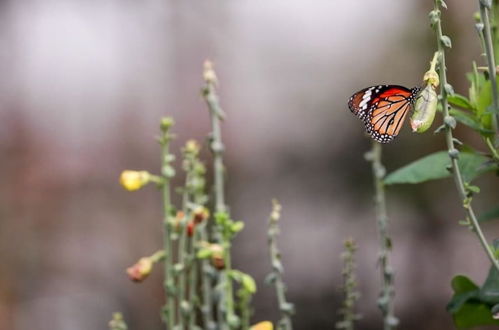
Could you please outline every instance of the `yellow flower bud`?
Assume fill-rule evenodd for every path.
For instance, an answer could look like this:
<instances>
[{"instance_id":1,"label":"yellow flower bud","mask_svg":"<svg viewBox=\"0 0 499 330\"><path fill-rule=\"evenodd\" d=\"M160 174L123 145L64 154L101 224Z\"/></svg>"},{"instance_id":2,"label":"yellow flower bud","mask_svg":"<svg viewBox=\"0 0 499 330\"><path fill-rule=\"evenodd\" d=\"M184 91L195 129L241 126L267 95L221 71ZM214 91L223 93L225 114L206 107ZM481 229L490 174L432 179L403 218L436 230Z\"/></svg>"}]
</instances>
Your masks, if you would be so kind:
<instances>
[{"instance_id":1,"label":"yellow flower bud","mask_svg":"<svg viewBox=\"0 0 499 330\"><path fill-rule=\"evenodd\" d=\"M149 257L143 257L134 265L128 268L127 269L127 273L130 279L135 282L141 282L146 278L148 277L152 270L153 266L153 260Z\"/></svg>"},{"instance_id":2,"label":"yellow flower bud","mask_svg":"<svg viewBox=\"0 0 499 330\"><path fill-rule=\"evenodd\" d=\"M256 324L251 327L250 330L273 330L273 324L269 321L264 321Z\"/></svg>"},{"instance_id":3,"label":"yellow flower bud","mask_svg":"<svg viewBox=\"0 0 499 330\"><path fill-rule=\"evenodd\" d=\"M189 153L198 154L200 150L200 146L198 142L196 140L192 139L191 139L187 141L185 147L185 151Z\"/></svg>"},{"instance_id":4,"label":"yellow flower bud","mask_svg":"<svg viewBox=\"0 0 499 330\"><path fill-rule=\"evenodd\" d=\"M433 88L435 88L439 86L439 77L438 73L434 70L430 70L426 72L423 78L424 81L428 84L432 85Z\"/></svg>"},{"instance_id":5,"label":"yellow flower bud","mask_svg":"<svg viewBox=\"0 0 499 330\"><path fill-rule=\"evenodd\" d=\"M208 83L215 84L216 86L217 82L217 77L215 72L213 68L213 64L211 61L207 60L204 63L203 79Z\"/></svg>"},{"instance_id":6,"label":"yellow flower bud","mask_svg":"<svg viewBox=\"0 0 499 330\"><path fill-rule=\"evenodd\" d=\"M151 181L151 174L146 171L136 171L126 170L121 173L120 179L120 183L126 190L131 191L137 190L141 188Z\"/></svg>"}]
</instances>

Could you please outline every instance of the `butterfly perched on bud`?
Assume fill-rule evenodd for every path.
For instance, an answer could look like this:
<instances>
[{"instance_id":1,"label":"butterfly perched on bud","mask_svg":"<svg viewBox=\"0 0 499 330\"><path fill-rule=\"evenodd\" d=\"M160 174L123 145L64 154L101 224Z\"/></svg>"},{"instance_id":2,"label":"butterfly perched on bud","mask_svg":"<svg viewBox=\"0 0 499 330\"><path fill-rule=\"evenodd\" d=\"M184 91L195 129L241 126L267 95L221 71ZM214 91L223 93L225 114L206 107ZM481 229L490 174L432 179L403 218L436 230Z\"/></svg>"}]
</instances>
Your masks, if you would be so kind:
<instances>
[{"instance_id":1,"label":"butterfly perched on bud","mask_svg":"<svg viewBox=\"0 0 499 330\"><path fill-rule=\"evenodd\" d=\"M375 140L382 143L387 143L392 141L399 133L403 123L408 114L413 107L416 98L420 90L419 86L411 89L402 86L394 85L378 85L366 88L359 91L352 95L348 101L348 105L351 111L364 122L368 134Z\"/></svg>"}]
</instances>

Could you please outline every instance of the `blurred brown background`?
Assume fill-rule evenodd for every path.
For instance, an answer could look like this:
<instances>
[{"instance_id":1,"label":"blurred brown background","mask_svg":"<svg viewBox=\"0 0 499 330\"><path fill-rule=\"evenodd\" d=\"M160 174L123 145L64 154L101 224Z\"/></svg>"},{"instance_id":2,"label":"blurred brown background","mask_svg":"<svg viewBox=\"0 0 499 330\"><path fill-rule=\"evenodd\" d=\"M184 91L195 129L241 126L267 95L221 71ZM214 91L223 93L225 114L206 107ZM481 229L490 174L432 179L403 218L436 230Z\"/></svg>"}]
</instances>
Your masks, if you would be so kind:
<instances>
[{"instance_id":1,"label":"blurred brown background","mask_svg":"<svg viewBox=\"0 0 499 330\"><path fill-rule=\"evenodd\" d=\"M343 240L351 235L358 241L358 275L362 297L357 308L364 316L358 329L382 329L376 303L379 279L376 263L377 238L373 212L371 172L362 155L371 147L360 122L347 110L346 101L353 92L372 84L389 83L411 86L419 84L434 50L434 36L426 18L432 1L265 1L65 0L0 1L0 260L0 329L74 330L105 329L113 311L122 311L131 329L162 329L158 312L163 302L160 271L140 286L130 283L123 270L140 257L154 251L161 243L161 211L159 194L151 187L135 193L124 192L116 181L122 169L159 170L159 146L154 142L160 116L171 115L176 119L176 151L189 137L203 140L210 128L206 109L200 97L202 61L207 58L214 60L219 77L222 104L228 115L223 127L228 171L228 199L234 218L246 221L246 228L235 241L235 266L254 275L260 288L255 298L254 321L278 318L273 288L262 283L270 268L266 247L266 223L274 196L283 204L281 244L290 300L296 304L296 329L333 329L341 298L341 254ZM457 224L463 215L451 180L414 186L393 186L387 191L394 249L392 261L396 272L396 315L401 318L401 329L452 329L452 322L444 308L451 294L449 282L455 273L467 274L480 284L486 276L488 262L473 234ZM448 56L450 81L458 92L468 92L464 74L471 68L471 60L481 61L472 15L477 8L478 1L450 1L443 23L454 44ZM406 126L398 140L384 148L384 162L390 171L426 154L445 148L443 136L411 134ZM498 199L497 179L478 181L483 190L475 204L479 212ZM498 237L499 227L491 222L484 227L490 239ZM457 131L458 137L473 140L466 131Z\"/></svg>"}]
</instances>

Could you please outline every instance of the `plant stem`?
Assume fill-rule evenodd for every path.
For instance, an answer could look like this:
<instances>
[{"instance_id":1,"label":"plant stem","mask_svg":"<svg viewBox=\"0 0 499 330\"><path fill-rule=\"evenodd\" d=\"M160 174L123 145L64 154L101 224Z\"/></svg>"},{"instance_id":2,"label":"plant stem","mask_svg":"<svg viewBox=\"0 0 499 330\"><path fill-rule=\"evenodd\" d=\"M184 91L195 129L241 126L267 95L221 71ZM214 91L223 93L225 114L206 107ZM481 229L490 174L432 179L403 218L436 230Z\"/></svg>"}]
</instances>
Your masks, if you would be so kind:
<instances>
[{"instance_id":1,"label":"plant stem","mask_svg":"<svg viewBox=\"0 0 499 330\"><path fill-rule=\"evenodd\" d=\"M496 133L499 133L498 129L499 113L499 98L497 88L496 74L495 55L493 47L492 37L492 33L489 16L489 9L483 3L483 1L479 1L480 7L480 13L481 19L484 24L484 28L483 33L484 33L485 49L488 64L489 78L491 82L492 95L493 99L493 117L492 119L493 127Z\"/></svg>"},{"instance_id":2,"label":"plant stem","mask_svg":"<svg viewBox=\"0 0 499 330\"><path fill-rule=\"evenodd\" d=\"M170 118L163 118L161 124L161 128L162 134L159 140L162 152L162 162L161 171L164 178L164 182L162 186L163 204L164 217L163 224L163 231L164 249L166 257L164 264L164 269L165 275L164 286L166 298L166 304L164 308L164 315L165 321L169 330L173 329L175 324L175 294L176 294L174 277L173 262L172 256L173 246L171 238L171 234L170 215L171 211L170 190L170 180L174 175L174 171L170 164L174 158L169 152L169 147L172 136L170 133L170 129L173 124L173 120Z\"/></svg>"},{"instance_id":3,"label":"plant stem","mask_svg":"<svg viewBox=\"0 0 499 330\"><path fill-rule=\"evenodd\" d=\"M386 172L381 160L382 146L377 141L372 141L372 148L370 153L368 159L372 164L372 170L374 179L375 193L375 202L377 225L379 240L379 260L382 279L382 286L378 300L378 304L383 316L384 330L388 330L395 329L399 322L394 315L394 300L395 291L393 281L394 276L392 267L389 262L389 256L392 244L388 232L388 219L386 209L385 192L383 179Z\"/></svg>"},{"instance_id":4,"label":"plant stem","mask_svg":"<svg viewBox=\"0 0 499 330\"><path fill-rule=\"evenodd\" d=\"M213 269L210 264L209 260L203 259L201 262L202 286L203 296L202 312L203 322L204 327L208 330L213 330L217 328L213 320L212 285L212 277ZM206 223L201 225L199 236L200 236L200 240L204 242L208 241L207 225Z\"/></svg>"},{"instance_id":5,"label":"plant stem","mask_svg":"<svg viewBox=\"0 0 499 330\"><path fill-rule=\"evenodd\" d=\"M452 131L452 127L455 120L449 113L449 107L447 97L447 91L445 87L447 83L445 57L445 51L442 42L442 35L443 37L440 15L439 1L435 0L435 6L434 11L438 13L438 18L435 22L434 26L436 31L438 50L440 54L439 62L440 88L441 101L445 127L445 137L449 155L451 161L452 171L457 190L460 198L463 202L463 206L471 223L471 225L488 257L497 270L499 271L499 264L487 242L476 217L473 209L471 205L471 201L465 188L461 172L458 163L459 152L455 147Z\"/></svg>"},{"instance_id":6,"label":"plant stem","mask_svg":"<svg viewBox=\"0 0 499 330\"><path fill-rule=\"evenodd\" d=\"M223 155L224 147L221 135L221 127L220 123L224 116L223 110L221 109L218 96L215 89L217 80L213 65L210 61L205 61L203 74L205 83L202 93L209 109L212 127L210 146L213 155L214 163L215 213L227 213L225 202L224 191L224 174ZM224 290L218 302L218 320L222 329L231 328L236 324L233 321L235 315L234 310L232 281L229 275L231 268L230 241L223 236L219 227L215 225L215 239L223 245L225 268L219 276L220 287Z\"/></svg>"},{"instance_id":7,"label":"plant stem","mask_svg":"<svg viewBox=\"0 0 499 330\"><path fill-rule=\"evenodd\" d=\"M294 313L294 305L286 301L285 291L286 293L286 287L283 280L283 267L281 261L281 255L277 245L277 237L279 230L278 222L281 215L281 205L275 200L273 200L273 208L269 218L268 233L268 240L269 250L272 267L272 272L270 275L275 286L279 307L281 314L281 318L279 322L278 330L292 330L292 321L291 317Z\"/></svg>"},{"instance_id":8,"label":"plant stem","mask_svg":"<svg viewBox=\"0 0 499 330\"><path fill-rule=\"evenodd\" d=\"M184 204L183 209L185 210L182 218L179 224L180 235L179 239L178 248L177 274L178 278L178 296L179 306L178 311L179 315L178 317L180 329L184 329L184 325L188 322L190 312L188 311L189 307L189 303L186 299L185 291L187 286L187 275L188 267L186 259L187 259L187 220L189 217L187 208ZM185 199L183 203L186 203Z\"/></svg>"},{"instance_id":9,"label":"plant stem","mask_svg":"<svg viewBox=\"0 0 499 330\"><path fill-rule=\"evenodd\" d=\"M188 322L188 330L194 329L196 322L196 317L197 315L196 310L199 301L196 294L198 286L197 287L198 279L198 272L199 270L197 266L201 263L196 262L195 255L195 242L199 242L199 228L195 228L193 236L189 241L188 247L189 273L189 282L187 298L190 303L191 311Z\"/></svg>"},{"instance_id":10,"label":"plant stem","mask_svg":"<svg viewBox=\"0 0 499 330\"><path fill-rule=\"evenodd\" d=\"M345 297L342 308L339 310L339 314L342 315L342 320L336 323L336 329L353 330L355 322L360 319L360 315L355 312L355 304L360 295L356 290L358 285L355 274L355 253L357 249L355 241L350 238L344 242L345 251L342 253L342 257L344 265L342 273L344 281L343 289Z\"/></svg>"},{"instance_id":11,"label":"plant stem","mask_svg":"<svg viewBox=\"0 0 499 330\"><path fill-rule=\"evenodd\" d=\"M214 162L214 174L215 206L215 212L225 212L226 210L224 191L224 175L223 156L224 146L222 141L220 121L224 119L224 113L220 106L218 95L216 94L215 87L217 82L215 73L213 69L213 64L209 61L204 62L204 75L206 83L203 89L203 95L210 111L210 116L212 128L210 148L213 154Z\"/></svg>"}]
</instances>

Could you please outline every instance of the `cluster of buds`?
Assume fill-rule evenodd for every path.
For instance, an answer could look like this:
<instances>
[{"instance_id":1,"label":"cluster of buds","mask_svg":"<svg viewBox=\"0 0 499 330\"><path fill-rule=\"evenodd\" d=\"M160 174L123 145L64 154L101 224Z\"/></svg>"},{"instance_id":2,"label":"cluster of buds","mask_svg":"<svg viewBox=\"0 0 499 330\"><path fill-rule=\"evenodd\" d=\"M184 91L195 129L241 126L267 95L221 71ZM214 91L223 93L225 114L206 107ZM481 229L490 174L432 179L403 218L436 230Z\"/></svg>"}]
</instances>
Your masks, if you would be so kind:
<instances>
[{"instance_id":1,"label":"cluster of buds","mask_svg":"<svg viewBox=\"0 0 499 330\"><path fill-rule=\"evenodd\" d=\"M221 270L225 268L225 252L223 246L215 243L211 244L207 242L202 242L202 248L198 250L197 254L197 258L202 259L206 259L210 258L212 264L216 269Z\"/></svg>"},{"instance_id":2,"label":"cluster of buds","mask_svg":"<svg viewBox=\"0 0 499 330\"><path fill-rule=\"evenodd\" d=\"M126 269L126 271L130 279L135 282L141 282L147 278L150 274L153 268L154 264L160 261L165 258L165 254L163 250L161 250L148 257L144 257L139 259L137 263Z\"/></svg>"},{"instance_id":3,"label":"cluster of buds","mask_svg":"<svg viewBox=\"0 0 499 330\"><path fill-rule=\"evenodd\" d=\"M431 63L431 67L425 74L423 78L426 85L422 91L420 92L415 105L413 114L410 119L410 122L413 132L422 133L426 131L432 124L437 110L438 98L435 90L439 84L439 77L435 69L440 52L436 52Z\"/></svg>"},{"instance_id":4,"label":"cluster of buds","mask_svg":"<svg viewBox=\"0 0 499 330\"><path fill-rule=\"evenodd\" d=\"M197 206L199 207L195 208L192 214L192 218L187 225L187 234L190 238L194 235L195 229L197 225L202 223L208 219L210 214L208 209L207 208L202 206Z\"/></svg>"}]
</instances>

